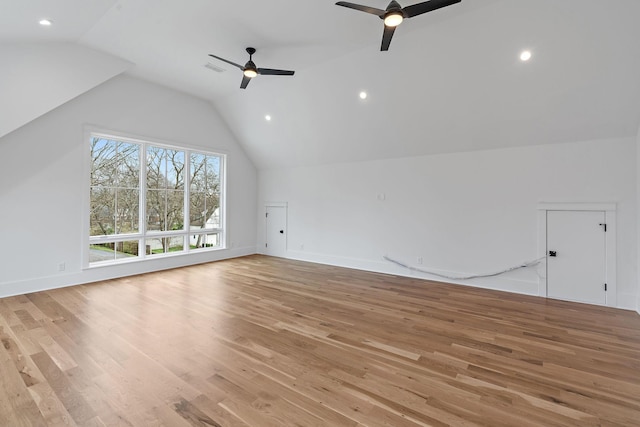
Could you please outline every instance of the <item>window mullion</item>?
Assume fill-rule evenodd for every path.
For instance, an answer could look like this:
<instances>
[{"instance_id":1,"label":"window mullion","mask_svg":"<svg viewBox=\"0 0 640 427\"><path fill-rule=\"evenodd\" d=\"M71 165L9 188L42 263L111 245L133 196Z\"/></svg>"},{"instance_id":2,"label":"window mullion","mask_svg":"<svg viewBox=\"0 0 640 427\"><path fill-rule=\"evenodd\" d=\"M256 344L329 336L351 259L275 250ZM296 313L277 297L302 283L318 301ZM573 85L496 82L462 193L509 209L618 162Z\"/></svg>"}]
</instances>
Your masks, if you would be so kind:
<instances>
[{"instance_id":1,"label":"window mullion","mask_svg":"<svg viewBox=\"0 0 640 427\"><path fill-rule=\"evenodd\" d=\"M208 162L207 157L205 157L204 170L204 176L205 178L204 182L203 195L202 195L204 202L203 222L201 228L202 229L206 229L208 219L207 215L208 211L208 202L207 198L209 182L208 181Z\"/></svg>"},{"instance_id":2,"label":"window mullion","mask_svg":"<svg viewBox=\"0 0 640 427\"><path fill-rule=\"evenodd\" d=\"M162 232L166 232L169 230L168 225L168 219L169 221L168 214L168 191L167 181L165 177L165 185L163 190L164 208L163 212L164 214L164 226Z\"/></svg>"},{"instance_id":3,"label":"window mullion","mask_svg":"<svg viewBox=\"0 0 640 427\"><path fill-rule=\"evenodd\" d=\"M146 246L147 224L146 218L147 216L146 211L147 203L146 205L147 187L147 144L141 144L141 150L139 164L139 183L140 187L139 196L139 230L141 234L139 253L139 257L144 258L146 257Z\"/></svg>"},{"instance_id":4,"label":"window mullion","mask_svg":"<svg viewBox=\"0 0 640 427\"><path fill-rule=\"evenodd\" d=\"M190 214L191 178L190 174L191 172L191 167L190 163L191 159L191 151L185 149L184 180L184 194L183 219L184 229L187 234L185 239L183 243L184 247L187 252L190 250L190 233L191 229L190 222Z\"/></svg>"},{"instance_id":5,"label":"window mullion","mask_svg":"<svg viewBox=\"0 0 640 427\"><path fill-rule=\"evenodd\" d=\"M222 161L222 159L219 160L218 191L218 211L219 213L218 226L220 229L220 243L225 249L227 245L226 220L226 210L225 206L226 198L226 184L225 180L226 174L225 167L226 169L226 161Z\"/></svg>"},{"instance_id":6,"label":"window mullion","mask_svg":"<svg viewBox=\"0 0 640 427\"><path fill-rule=\"evenodd\" d=\"M115 178L112 184L114 195L114 200L113 223L113 231L117 236L118 232L118 193L119 169L120 157L119 159L120 148L121 142L116 142L115 147L115 164L114 168L115 172Z\"/></svg>"},{"instance_id":7,"label":"window mullion","mask_svg":"<svg viewBox=\"0 0 640 427\"><path fill-rule=\"evenodd\" d=\"M168 222L169 219L168 214L169 213L168 206L169 199L168 194L169 190L168 181L169 168L168 163L168 154L166 148L164 151L164 199L164 228L163 233L169 231ZM168 251L170 244L170 237L168 241L166 237L163 240L163 245L164 253L168 253Z\"/></svg>"}]
</instances>

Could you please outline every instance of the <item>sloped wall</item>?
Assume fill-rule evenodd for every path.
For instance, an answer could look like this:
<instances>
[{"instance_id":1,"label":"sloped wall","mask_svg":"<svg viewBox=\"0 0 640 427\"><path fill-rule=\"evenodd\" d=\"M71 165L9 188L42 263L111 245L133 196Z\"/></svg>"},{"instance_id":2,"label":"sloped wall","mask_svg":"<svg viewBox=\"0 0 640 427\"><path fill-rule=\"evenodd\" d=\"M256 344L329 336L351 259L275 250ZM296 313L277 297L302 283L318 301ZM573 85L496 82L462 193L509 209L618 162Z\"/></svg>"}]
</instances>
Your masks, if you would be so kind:
<instances>
[{"instance_id":1,"label":"sloped wall","mask_svg":"<svg viewBox=\"0 0 640 427\"><path fill-rule=\"evenodd\" d=\"M85 47L70 43L43 43L39 44L0 44L0 57L2 61L0 74L0 138L16 129L130 68L133 64L110 55Z\"/></svg>"},{"instance_id":2,"label":"sloped wall","mask_svg":"<svg viewBox=\"0 0 640 427\"><path fill-rule=\"evenodd\" d=\"M264 202L288 202L288 246L287 257L401 275L412 275L409 270L384 261L384 255L424 269L457 276L502 270L535 258L537 253L537 202L617 202L617 300L619 306L633 310L637 296L636 241L635 138L574 143L568 143L354 163L335 164L305 168L264 170L259 172L259 248L264 248ZM468 285L492 288L534 295L538 295L538 274L544 274L544 270L527 269L488 279L456 281Z\"/></svg>"},{"instance_id":3,"label":"sloped wall","mask_svg":"<svg viewBox=\"0 0 640 427\"><path fill-rule=\"evenodd\" d=\"M255 218L257 191L256 170L212 107L210 103L163 87L127 76L119 76L107 82L0 139L3 163L0 173L0 234L3 242L0 246L0 296L99 280L253 253L256 248L256 225ZM83 184L88 153L88 142L84 140L84 129L86 125L145 138L202 148L227 154L227 203L228 237L234 248L189 256L179 256L131 264L83 270L81 262L83 212L82 204L87 195ZM60 263L66 264L65 272L57 271Z\"/></svg>"}]
</instances>

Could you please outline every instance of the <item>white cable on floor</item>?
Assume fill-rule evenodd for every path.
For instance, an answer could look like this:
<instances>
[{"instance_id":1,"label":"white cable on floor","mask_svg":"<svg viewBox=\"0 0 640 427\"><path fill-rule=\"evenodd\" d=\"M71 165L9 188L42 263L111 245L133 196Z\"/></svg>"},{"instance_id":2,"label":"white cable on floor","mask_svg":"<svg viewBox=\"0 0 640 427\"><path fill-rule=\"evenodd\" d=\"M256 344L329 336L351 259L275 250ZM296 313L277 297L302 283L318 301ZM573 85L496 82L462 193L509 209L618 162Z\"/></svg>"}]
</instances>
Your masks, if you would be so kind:
<instances>
[{"instance_id":1,"label":"white cable on floor","mask_svg":"<svg viewBox=\"0 0 640 427\"><path fill-rule=\"evenodd\" d=\"M385 255L383 258L388 261L400 266L407 268L413 271L419 272L451 280L465 280L477 278L498 276L499 275L520 269L535 266L541 263L547 257L542 257L534 260L528 261L516 266L496 272L484 274L476 274L465 276L451 276L417 268L393 259Z\"/></svg>"}]
</instances>

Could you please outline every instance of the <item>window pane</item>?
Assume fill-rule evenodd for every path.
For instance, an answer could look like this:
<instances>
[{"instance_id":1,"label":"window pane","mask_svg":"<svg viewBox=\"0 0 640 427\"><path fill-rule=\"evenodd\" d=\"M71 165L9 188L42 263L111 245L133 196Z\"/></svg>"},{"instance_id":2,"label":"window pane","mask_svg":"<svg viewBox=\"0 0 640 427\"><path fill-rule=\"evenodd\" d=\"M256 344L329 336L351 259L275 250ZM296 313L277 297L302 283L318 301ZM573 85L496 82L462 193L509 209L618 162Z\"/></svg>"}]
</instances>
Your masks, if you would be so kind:
<instances>
[{"instance_id":1,"label":"window pane","mask_svg":"<svg viewBox=\"0 0 640 427\"><path fill-rule=\"evenodd\" d=\"M90 236L105 235L115 234L115 190L103 187L92 187L90 191Z\"/></svg>"},{"instance_id":2,"label":"window pane","mask_svg":"<svg viewBox=\"0 0 640 427\"><path fill-rule=\"evenodd\" d=\"M184 238L181 236L174 237L170 237L158 238L146 239L146 254L151 256L161 254L167 253L180 252L184 251Z\"/></svg>"},{"instance_id":3,"label":"window pane","mask_svg":"<svg viewBox=\"0 0 640 427\"><path fill-rule=\"evenodd\" d=\"M119 142L118 145L118 187L123 188L139 188L139 174L140 164L139 166L140 147L138 144Z\"/></svg>"},{"instance_id":4,"label":"window pane","mask_svg":"<svg viewBox=\"0 0 640 427\"><path fill-rule=\"evenodd\" d=\"M166 194L166 190L147 190L146 210L147 218L147 231L164 231L165 220Z\"/></svg>"},{"instance_id":5,"label":"window pane","mask_svg":"<svg viewBox=\"0 0 640 427\"><path fill-rule=\"evenodd\" d=\"M166 231L184 230L184 191L167 191L167 206Z\"/></svg>"},{"instance_id":6,"label":"window pane","mask_svg":"<svg viewBox=\"0 0 640 427\"><path fill-rule=\"evenodd\" d=\"M116 234L129 233L137 233L139 229L138 225L139 219L139 190L121 189L116 189Z\"/></svg>"},{"instance_id":7,"label":"window pane","mask_svg":"<svg viewBox=\"0 0 640 427\"><path fill-rule=\"evenodd\" d=\"M107 243L103 244L91 244L89 248L89 262L93 263L103 261L110 261L115 259L115 253L113 249L114 245L113 243Z\"/></svg>"},{"instance_id":8,"label":"window pane","mask_svg":"<svg viewBox=\"0 0 640 427\"><path fill-rule=\"evenodd\" d=\"M204 228L206 212L205 199L206 201L206 193L200 192L194 192L192 191L190 195L190 223L191 229L197 229Z\"/></svg>"},{"instance_id":9,"label":"window pane","mask_svg":"<svg viewBox=\"0 0 640 427\"><path fill-rule=\"evenodd\" d=\"M211 193L216 193L216 194L220 192L220 158L216 156L208 156L207 159L206 192Z\"/></svg>"},{"instance_id":10,"label":"window pane","mask_svg":"<svg viewBox=\"0 0 640 427\"><path fill-rule=\"evenodd\" d=\"M116 178L117 164L116 148L117 142L95 137L91 139L91 186L113 186Z\"/></svg>"},{"instance_id":11,"label":"window pane","mask_svg":"<svg viewBox=\"0 0 640 427\"><path fill-rule=\"evenodd\" d=\"M120 259L129 258L138 256L139 250L139 240L134 240L132 241L128 241L116 242L114 247L115 253L115 258Z\"/></svg>"},{"instance_id":12,"label":"window pane","mask_svg":"<svg viewBox=\"0 0 640 427\"><path fill-rule=\"evenodd\" d=\"M175 237L172 237L164 240L168 240L168 252L180 252L184 251L184 240L185 240L183 236L179 236Z\"/></svg>"},{"instance_id":13,"label":"window pane","mask_svg":"<svg viewBox=\"0 0 640 427\"><path fill-rule=\"evenodd\" d=\"M207 156L207 200L206 204L207 208L207 228L221 228L219 206L220 208L220 157L216 156Z\"/></svg>"},{"instance_id":14,"label":"window pane","mask_svg":"<svg viewBox=\"0 0 640 427\"><path fill-rule=\"evenodd\" d=\"M113 242L100 244L91 244L89 248L89 262L111 261L118 259L132 258L138 256L138 252L139 240L132 240L130 241Z\"/></svg>"},{"instance_id":15,"label":"window pane","mask_svg":"<svg viewBox=\"0 0 640 427\"><path fill-rule=\"evenodd\" d=\"M167 188L172 189L184 189L184 176L185 156L183 151L167 150L166 154L167 156Z\"/></svg>"},{"instance_id":16,"label":"window pane","mask_svg":"<svg viewBox=\"0 0 640 427\"><path fill-rule=\"evenodd\" d=\"M166 150L158 147L148 147L147 152L147 188L156 189L166 188L166 178L167 174L166 167Z\"/></svg>"},{"instance_id":17,"label":"window pane","mask_svg":"<svg viewBox=\"0 0 640 427\"><path fill-rule=\"evenodd\" d=\"M162 254L166 252L164 248L166 243L164 238L156 238L154 239L145 239L146 245L146 254L149 255Z\"/></svg>"},{"instance_id":18,"label":"window pane","mask_svg":"<svg viewBox=\"0 0 640 427\"><path fill-rule=\"evenodd\" d=\"M210 186L214 185L219 184L220 170L220 157L216 156L207 156L207 172L209 184Z\"/></svg>"},{"instance_id":19,"label":"window pane","mask_svg":"<svg viewBox=\"0 0 640 427\"><path fill-rule=\"evenodd\" d=\"M220 228L220 221L218 197L217 195L208 195L205 193L191 193L190 198L190 220L191 230L194 230L206 228Z\"/></svg>"},{"instance_id":20,"label":"window pane","mask_svg":"<svg viewBox=\"0 0 640 427\"><path fill-rule=\"evenodd\" d=\"M218 193L208 194L207 201L207 216L206 228L221 228L220 218L219 201L219 197Z\"/></svg>"},{"instance_id":21,"label":"window pane","mask_svg":"<svg viewBox=\"0 0 640 427\"><path fill-rule=\"evenodd\" d=\"M127 143L95 137L91 139L91 181L90 204L90 236L137 232L138 228L139 196L139 162L140 144Z\"/></svg>"},{"instance_id":22,"label":"window pane","mask_svg":"<svg viewBox=\"0 0 640 427\"><path fill-rule=\"evenodd\" d=\"M190 187L192 191L204 191L202 183L205 183L206 169L205 171L206 164L205 160L206 156L196 153L192 153L190 157L191 166L190 176L191 178L190 183Z\"/></svg>"},{"instance_id":23,"label":"window pane","mask_svg":"<svg viewBox=\"0 0 640 427\"><path fill-rule=\"evenodd\" d=\"M220 190L220 162L221 160L219 156L206 156L201 154L193 153L191 156L191 173L190 216L191 229L202 228L220 228L219 202L220 198L219 192Z\"/></svg>"},{"instance_id":24,"label":"window pane","mask_svg":"<svg viewBox=\"0 0 640 427\"><path fill-rule=\"evenodd\" d=\"M190 249L195 250L216 247L220 246L220 238L219 233L211 233L209 234L199 234L190 236Z\"/></svg>"}]
</instances>

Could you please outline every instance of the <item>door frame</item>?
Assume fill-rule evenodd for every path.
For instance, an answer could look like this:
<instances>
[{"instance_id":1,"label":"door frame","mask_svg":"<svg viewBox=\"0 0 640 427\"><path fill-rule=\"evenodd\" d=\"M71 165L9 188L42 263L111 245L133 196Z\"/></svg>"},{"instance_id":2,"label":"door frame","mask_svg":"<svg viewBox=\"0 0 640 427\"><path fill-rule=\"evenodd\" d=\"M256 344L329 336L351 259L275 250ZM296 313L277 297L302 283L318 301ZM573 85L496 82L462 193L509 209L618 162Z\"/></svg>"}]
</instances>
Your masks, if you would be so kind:
<instances>
[{"instance_id":1,"label":"door frame","mask_svg":"<svg viewBox=\"0 0 640 427\"><path fill-rule=\"evenodd\" d=\"M285 218L285 256L288 249L288 202L264 202L264 240L265 245L269 242L267 241L268 237L267 210L271 207L284 208ZM265 254L267 253L266 246L262 246L262 253Z\"/></svg>"},{"instance_id":2,"label":"door frame","mask_svg":"<svg viewBox=\"0 0 640 427\"><path fill-rule=\"evenodd\" d=\"M605 234L605 278L607 286L607 290L605 298L605 306L617 307L617 288L616 265L616 236L617 232L616 219L616 212L617 208L616 203L574 203L552 202L540 202L537 207L538 211L538 258L544 258L544 276L539 276L538 285L538 295L544 297L548 297L548 290L546 262L547 256L547 211L605 211L605 222L607 226L607 230Z\"/></svg>"}]
</instances>

